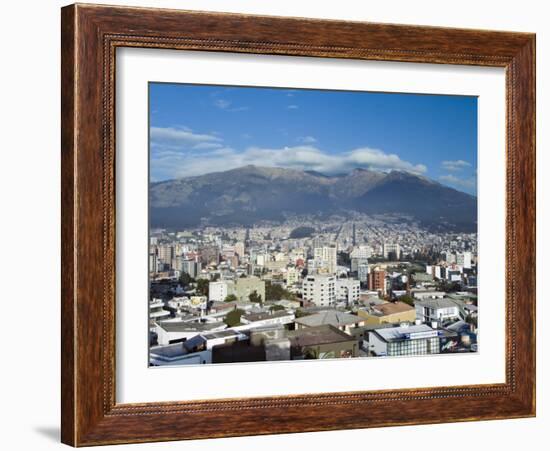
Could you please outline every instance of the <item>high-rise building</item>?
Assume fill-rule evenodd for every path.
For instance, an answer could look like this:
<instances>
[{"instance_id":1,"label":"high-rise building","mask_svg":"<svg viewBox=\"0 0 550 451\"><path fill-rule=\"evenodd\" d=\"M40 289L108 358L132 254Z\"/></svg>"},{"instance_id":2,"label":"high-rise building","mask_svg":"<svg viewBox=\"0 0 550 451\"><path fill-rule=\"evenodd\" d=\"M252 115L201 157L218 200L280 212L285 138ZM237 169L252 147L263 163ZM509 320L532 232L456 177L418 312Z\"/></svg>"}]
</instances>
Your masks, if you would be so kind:
<instances>
[{"instance_id":1,"label":"high-rise building","mask_svg":"<svg viewBox=\"0 0 550 451\"><path fill-rule=\"evenodd\" d=\"M312 241L312 245L313 249L320 248L324 246L324 239L321 237L317 236L315 237L314 237Z\"/></svg>"},{"instance_id":2,"label":"high-rise building","mask_svg":"<svg viewBox=\"0 0 550 451\"><path fill-rule=\"evenodd\" d=\"M353 279L337 279L335 284L337 300L345 300L348 304L351 304L358 301L360 297L360 281Z\"/></svg>"},{"instance_id":3,"label":"high-rise building","mask_svg":"<svg viewBox=\"0 0 550 451\"><path fill-rule=\"evenodd\" d=\"M359 281L364 283L368 281L369 270L369 266L368 263L362 263L358 265L358 267L357 272Z\"/></svg>"},{"instance_id":4,"label":"high-rise building","mask_svg":"<svg viewBox=\"0 0 550 451\"><path fill-rule=\"evenodd\" d=\"M209 282L209 301L218 301L220 302L225 300L227 296L231 294L235 294L235 284L231 281L218 281L214 282Z\"/></svg>"},{"instance_id":5,"label":"high-rise building","mask_svg":"<svg viewBox=\"0 0 550 451\"><path fill-rule=\"evenodd\" d=\"M215 265L219 264L220 258L220 254L218 246L208 246L201 249L201 260L204 265L216 264Z\"/></svg>"},{"instance_id":6,"label":"high-rise building","mask_svg":"<svg viewBox=\"0 0 550 451\"><path fill-rule=\"evenodd\" d=\"M156 253L150 253L149 256L149 271L152 272L157 272L158 268L158 264L157 257Z\"/></svg>"},{"instance_id":7,"label":"high-rise building","mask_svg":"<svg viewBox=\"0 0 550 451\"><path fill-rule=\"evenodd\" d=\"M300 271L296 268L288 268L286 272L286 286L289 287L293 286L293 285L299 281L301 271Z\"/></svg>"},{"instance_id":8,"label":"high-rise building","mask_svg":"<svg viewBox=\"0 0 550 451\"><path fill-rule=\"evenodd\" d=\"M400 245L396 243L383 243L383 252L384 258L388 259L391 257L395 256L396 260L400 258Z\"/></svg>"},{"instance_id":9,"label":"high-rise building","mask_svg":"<svg viewBox=\"0 0 550 451\"><path fill-rule=\"evenodd\" d=\"M172 260L174 259L175 255L175 247L169 244L163 244L159 246L158 247L158 258L163 264L168 265L172 268Z\"/></svg>"},{"instance_id":10,"label":"high-rise building","mask_svg":"<svg viewBox=\"0 0 550 451\"><path fill-rule=\"evenodd\" d=\"M243 242L237 242L234 247L235 251L235 252L238 256L240 260L242 260L245 254L245 243Z\"/></svg>"},{"instance_id":11,"label":"high-rise building","mask_svg":"<svg viewBox=\"0 0 550 451\"><path fill-rule=\"evenodd\" d=\"M336 244L331 246L325 246L318 248L314 248L314 260L325 262L326 269L329 274L335 274L337 270L337 248Z\"/></svg>"},{"instance_id":12,"label":"high-rise building","mask_svg":"<svg viewBox=\"0 0 550 451\"><path fill-rule=\"evenodd\" d=\"M188 274L191 277L196 279L197 277L200 273L202 269L202 265L200 260L196 259L183 259L181 265L181 271Z\"/></svg>"},{"instance_id":13,"label":"high-rise building","mask_svg":"<svg viewBox=\"0 0 550 451\"><path fill-rule=\"evenodd\" d=\"M446 252L445 256L447 265L448 264L453 264L457 262L457 258L456 254L453 253L449 251L450 252Z\"/></svg>"},{"instance_id":14,"label":"high-rise building","mask_svg":"<svg viewBox=\"0 0 550 451\"><path fill-rule=\"evenodd\" d=\"M332 304L336 301L336 280L335 276L319 274L308 276L304 279L302 287L302 298L313 303L318 306L328 306Z\"/></svg>"},{"instance_id":15,"label":"high-rise building","mask_svg":"<svg viewBox=\"0 0 550 451\"><path fill-rule=\"evenodd\" d=\"M368 279L368 286L369 290L377 291L383 295L387 294L386 293L386 274L385 270L376 267L373 271L369 272Z\"/></svg>"},{"instance_id":16,"label":"high-rise building","mask_svg":"<svg viewBox=\"0 0 550 451\"><path fill-rule=\"evenodd\" d=\"M463 252L461 253L457 253L456 257L456 261L457 265L462 267L465 269L471 269L471 261L472 257L471 252Z\"/></svg>"}]
</instances>

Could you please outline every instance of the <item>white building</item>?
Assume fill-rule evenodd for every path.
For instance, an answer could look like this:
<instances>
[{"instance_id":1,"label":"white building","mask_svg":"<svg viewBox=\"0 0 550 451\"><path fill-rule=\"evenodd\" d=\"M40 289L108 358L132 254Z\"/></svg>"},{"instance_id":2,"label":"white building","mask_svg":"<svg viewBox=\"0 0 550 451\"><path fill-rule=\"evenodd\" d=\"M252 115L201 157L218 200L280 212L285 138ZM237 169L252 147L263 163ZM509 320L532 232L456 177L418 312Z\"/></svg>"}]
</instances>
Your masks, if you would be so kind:
<instances>
[{"instance_id":1,"label":"white building","mask_svg":"<svg viewBox=\"0 0 550 451\"><path fill-rule=\"evenodd\" d=\"M438 332L427 325L426 324L416 325L386 328L377 329L369 332L369 349L377 356L392 356L436 354L440 353L440 340Z\"/></svg>"},{"instance_id":2,"label":"white building","mask_svg":"<svg viewBox=\"0 0 550 451\"><path fill-rule=\"evenodd\" d=\"M209 282L209 301L224 301L227 296L235 293L234 284L232 281L218 281L214 282Z\"/></svg>"},{"instance_id":3,"label":"white building","mask_svg":"<svg viewBox=\"0 0 550 451\"><path fill-rule=\"evenodd\" d=\"M291 287L300 280L300 271L296 268L288 268L286 272L286 285L287 287Z\"/></svg>"},{"instance_id":4,"label":"white building","mask_svg":"<svg viewBox=\"0 0 550 451\"><path fill-rule=\"evenodd\" d=\"M465 269L471 269L471 259L472 255L471 252L463 252L457 254L456 262L458 266L460 266Z\"/></svg>"},{"instance_id":5,"label":"white building","mask_svg":"<svg viewBox=\"0 0 550 451\"><path fill-rule=\"evenodd\" d=\"M325 246L314 249L314 260L324 262L328 273L332 274L336 273L337 267L337 246L333 245L334 246Z\"/></svg>"},{"instance_id":6,"label":"white building","mask_svg":"<svg viewBox=\"0 0 550 451\"><path fill-rule=\"evenodd\" d=\"M440 323L449 320L460 319L458 304L447 298L440 298L438 299L424 299L415 301L416 317L419 320L425 323L430 323L435 322Z\"/></svg>"},{"instance_id":7,"label":"white building","mask_svg":"<svg viewBox=\"0 0 550 451\"><path fill-rule=\"evenodd\" d=\"M372 250L370 246L361 246L354 248L354 249L350 254L351 259L355 258L360 259L366 259L370 258L372 254Z\"/></svg>"},{"instance_id":8,"label":"white building","mask_svg":"<svg viewBox=\"0 0 550 451\"><path fill-rule=\"evenodd\" d=\"M236 331L247 330L253 328L291 324L294 320L295 316L293 312L283 311L279 311L274 313L267 313L263 312L257 313L251 313L242 315L240 321L242 324L231 329Z\"/></svg>"},{"instance_id":9,"label":"white building","mask_svg":"<svg viewBox=\"0 0 550 451\"><path fill-rule=\"evenodd\" d=\"M395 253L397 259L401 258L400 257L400 245L396 243L384 243L383 246L383 252L384 258L388 259L390 255L390 253Z\"/></svg>"},{"instance_id":10,"label":"white building","mask_svg":"<svg viewBox=\"0 0 550 451\"><path fill-rule=\"evenodd\" d=\"M210 323L196 323L178 320L169 320L157 324L155 328L159 345L166 345L186 341L198 335L206 333L217 332L226 329L227 325L221 321Z\"/></svg>"},{"instance_id":11,"label":"white building","mask_svg":"<svg viewBox=\"0 0 550 451\"><path fill-rule=\"evenodd\" d=\"M244 257L245 253L245 244L242 242L237 242L234 247L235 251L235 252L239 257L241 259Z\"/></svg>"},{"instance_id":12,"label":"white building","mask_svg":"<svg viewBox=\"0 0 550 451\"><path fill-rule=\"evenodd\" d=\"M348 304L353 303L359 301L360 295L360 281L353 279L337 279L335 284L336 290L336 295L338 300L345 300Z\"/></svg>"},{"instance_id":13,"label":"white building","mask_svg":"<svg viewBox=\"0 0 550 451\"><path fill-rule=\"evenodd\" d=\"M452 264L456 263L457 259L457 257L454 253L450 252L447 252L445 255L447 264Z\"/></svg>"},{"instance_id":14,"label":"white building","mask_svg":"<svg viewBox=\"0 0 550 451\"><path fill-rule=\"evenodd\" d=\"M336 279L334 276L317 274L315 275L308 276L304 279L302 289L302 296L304 300L309 301L319 306L326 306L330 305L336 301Z\"/></svg>"},{"instance_id":15,"label":"white building","mask_svg":"<svg viewBox=\"0 0 550 451\"><path fill-rule=\"evenodd\" d=\"M170 318L170 312L164 309L164 302L160 299L155 298L150 301L149 306L149 318L153 320L158 321L164 320Z\"/></svg>"}]
</instances>

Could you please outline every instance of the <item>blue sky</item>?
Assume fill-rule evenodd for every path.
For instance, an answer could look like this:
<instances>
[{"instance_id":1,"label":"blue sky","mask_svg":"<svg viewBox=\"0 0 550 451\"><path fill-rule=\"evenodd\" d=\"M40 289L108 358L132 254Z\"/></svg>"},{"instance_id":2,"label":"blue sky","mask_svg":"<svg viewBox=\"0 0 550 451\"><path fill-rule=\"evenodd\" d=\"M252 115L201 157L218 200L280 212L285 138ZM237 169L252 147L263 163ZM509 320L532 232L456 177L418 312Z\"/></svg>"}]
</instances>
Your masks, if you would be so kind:
<instances>
[{"instance_id":1,"label":"blue sky","mask_svg":"<svg viewBox=\"0 0 550 451\"><path fill-rule=\"evenodd\" d=\"M287 89L211 86L177 84L149 83L150 121L151 181L157 181L226 170L250 164L312 170L328 174L346 173L358 167L387 171L394 169L418 173L452 187L472 194L476 193L477 147L477 97Z\"/></svg>"}]
</instances>

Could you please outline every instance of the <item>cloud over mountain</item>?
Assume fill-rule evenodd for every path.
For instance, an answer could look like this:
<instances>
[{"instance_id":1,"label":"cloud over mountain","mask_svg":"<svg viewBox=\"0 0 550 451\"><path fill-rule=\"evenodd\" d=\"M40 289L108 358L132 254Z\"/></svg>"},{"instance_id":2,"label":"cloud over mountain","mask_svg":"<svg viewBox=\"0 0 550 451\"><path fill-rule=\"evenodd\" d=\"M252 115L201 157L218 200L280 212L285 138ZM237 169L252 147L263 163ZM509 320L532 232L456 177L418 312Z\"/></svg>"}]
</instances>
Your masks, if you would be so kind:
<instances>
[{"instance_id":1,"label":"cloud over mountain","mask_svg":"<svg viewBox=\"0 0 550 451\"><path fill-rule=\"evenodd\" d=\"M226 145L221 137L211 134L197 134L188 129L181 129L153 127L151 131L151 165L158 180L194 176L252 165L296 169L306 171L314 171L330 175L346 173L356 168L369 168L382 171L401 170L423 175L427 170L426 166L401 159L397 154L387 153L382 150L363 147L352 149L339 153L326 152L315 145L315 138L308 136L301 139L302 143L298 145L275 148L256 146L250 146L243 150L238 150Z\"/></svg>"}]
</instances>

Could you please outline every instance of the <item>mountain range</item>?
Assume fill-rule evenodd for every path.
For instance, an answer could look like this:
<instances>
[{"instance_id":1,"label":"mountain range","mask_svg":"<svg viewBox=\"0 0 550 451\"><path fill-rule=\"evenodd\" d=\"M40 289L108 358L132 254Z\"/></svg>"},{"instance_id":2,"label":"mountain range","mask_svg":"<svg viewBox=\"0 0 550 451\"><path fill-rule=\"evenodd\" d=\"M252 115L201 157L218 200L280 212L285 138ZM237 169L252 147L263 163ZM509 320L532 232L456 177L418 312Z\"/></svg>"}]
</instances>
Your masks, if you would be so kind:
<instances>
[{"instance_id":1,"label":"mountain range","mask_svg":"<svg viewBox=\"0 0 550 451\"><path fill-rule=\"evenodd\" d=\"M286 217L307 214L320 217L355 212L371 215L394 214L409 218L430 229L464 232L475 232L477 228L477 198L443 185L426 177L403 171L384 172L367 169L356 169L347 174L331 176L311 171L249 165L226 171L153 183L149 184L150 220L152 227L176 228L193 227L205 222L214 225L251 225L260 221L283 221Z\"/></svg>"}]
</instances>

